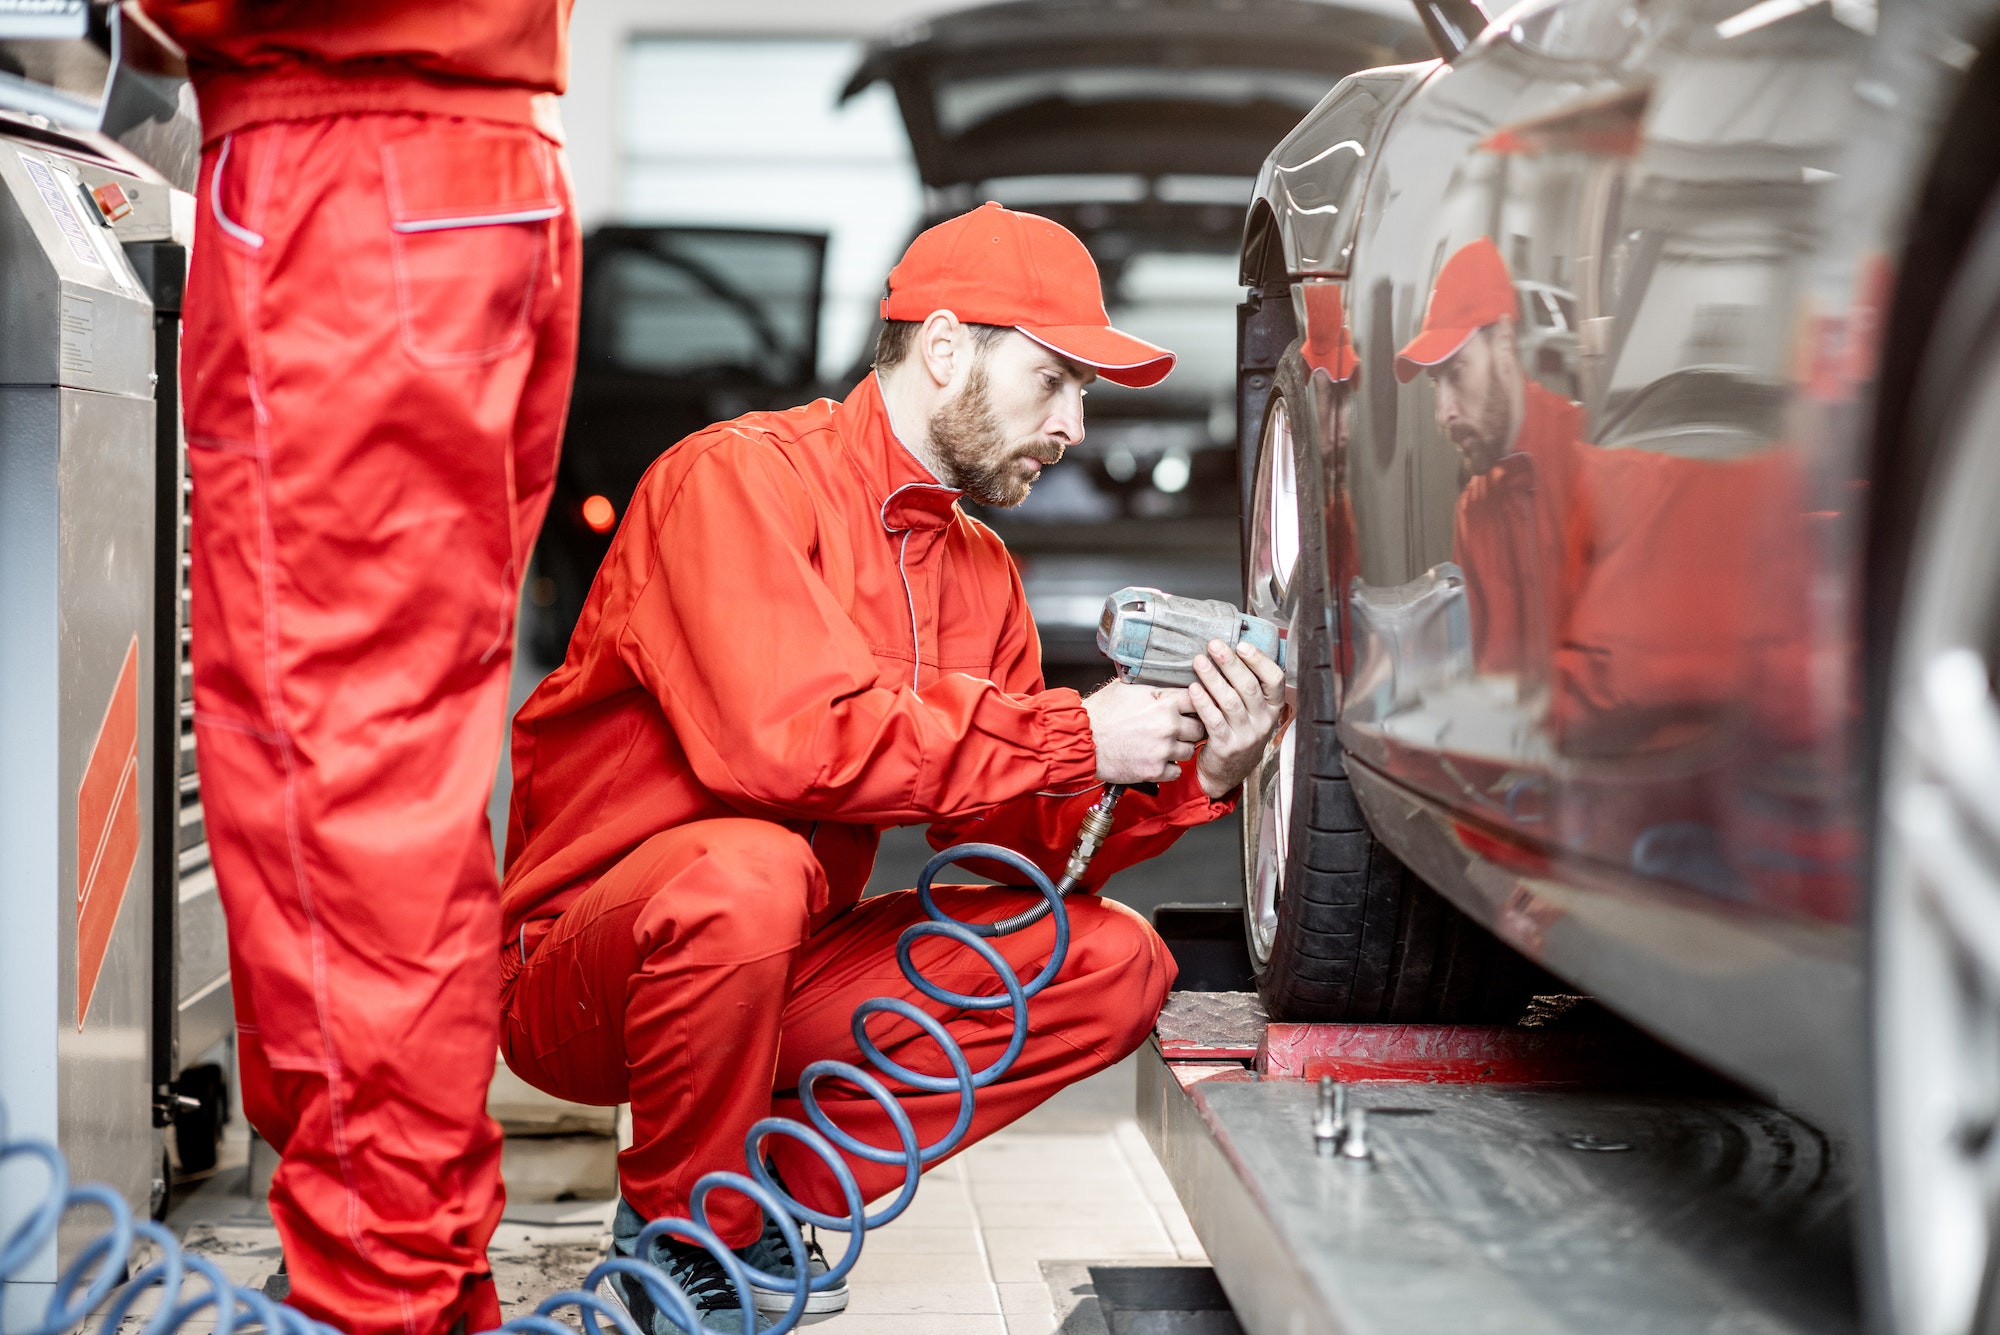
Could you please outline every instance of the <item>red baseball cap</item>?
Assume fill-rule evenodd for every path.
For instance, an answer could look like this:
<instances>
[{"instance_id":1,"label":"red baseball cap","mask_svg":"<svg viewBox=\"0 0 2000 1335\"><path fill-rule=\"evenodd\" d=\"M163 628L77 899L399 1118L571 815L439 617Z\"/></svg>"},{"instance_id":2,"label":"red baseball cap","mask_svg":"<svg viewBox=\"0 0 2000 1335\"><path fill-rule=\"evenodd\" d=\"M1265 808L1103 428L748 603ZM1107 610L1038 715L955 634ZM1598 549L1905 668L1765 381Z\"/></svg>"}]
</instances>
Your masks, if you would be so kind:
<instances>
[{"instance_id":1,"label":"red baseball cap","mask_svg":"<svg viewBox=\"0 0 2000 1335\"><path fill-rule=\"evenodd\" d=\"M1424 369L1438 365L1456 354L1477 330L1518 312L1518 301L1507 265L1492 242L1483 236L1459 248L1445 263L1435 281L1420 333L1401 349L1394 364L1398 380L1407 384Z\"/></svg>"},{"instance_id":2,"label":"red baseball cap","mask_svg":"<svg viewBox=\"0 0 2000 1335\"><path fill-rule=\"evenodd\" d=\"M881 310L884 319L919 322L943 308L964 322L1011 327L1067 358L1089 366L1114 383L1141 388L1159 383L1176 364L1175 354L1111 327L1102 299L1100 277L1089 251L1076 236L1052 220L989 203L920 233L891 272Z\"/></svg>"}]
</instances>

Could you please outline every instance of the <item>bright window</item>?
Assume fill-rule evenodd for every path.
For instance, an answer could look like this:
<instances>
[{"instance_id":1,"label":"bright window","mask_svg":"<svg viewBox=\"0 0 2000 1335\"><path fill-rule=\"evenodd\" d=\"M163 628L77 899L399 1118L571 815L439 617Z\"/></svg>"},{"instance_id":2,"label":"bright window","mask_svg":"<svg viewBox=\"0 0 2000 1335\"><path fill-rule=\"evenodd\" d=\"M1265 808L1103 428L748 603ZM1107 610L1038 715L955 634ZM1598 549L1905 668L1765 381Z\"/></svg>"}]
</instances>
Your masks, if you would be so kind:
<instances>
[{"instance_id":1,"label":"bright window","mask_svg":"<svg viewBox=\"0 0 2000 1335\"><path fill-rule=\"evenodd\" d=\"M821 318L820 371L833 376L853 365L873 327L884 279L913 232L920 213L921 190L891 91L881 83L839 107L839 91L862 58L862 43L847 40L637 38L627 48L624 84L622 219L634 223L697 223L824 230L830 235L826 299Z\"/></svg>"}]
</instances>

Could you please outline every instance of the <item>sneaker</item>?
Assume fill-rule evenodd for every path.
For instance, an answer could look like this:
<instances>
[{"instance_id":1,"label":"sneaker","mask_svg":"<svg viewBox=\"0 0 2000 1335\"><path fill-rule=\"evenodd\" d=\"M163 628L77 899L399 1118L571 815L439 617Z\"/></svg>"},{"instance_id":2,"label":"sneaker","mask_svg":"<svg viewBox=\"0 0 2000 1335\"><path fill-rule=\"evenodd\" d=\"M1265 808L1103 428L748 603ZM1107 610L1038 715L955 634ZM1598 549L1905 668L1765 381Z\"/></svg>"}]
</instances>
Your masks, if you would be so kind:
<instances>
[{"instance_id":1,"label":"sneaker","mask_svg":"<svg viewBox=\"0 0 2000 1335\"><path fill-rule=\"evenodd\" d=\"M650 1258L687 1296L707 1330L724 1335L748 1335L738 1294L721 1264L704 1248L664 1235L653 1243ZM654 1304L644 1287L626 1275L618 1274L599 1290L629 1315L638 1329L648 1335L689 1335ZM629 1258L636 1256L637 1239L646 1222L621 1197L614 1223L611 1255ZM760 1315L751 1331L768 1331L774 1323Z\"/></svg>"},{"instance_id":2,"label":"sneaker","mask_svg":"<svg viewBox=\"0 0 2000 1335\"><path fill-rule=\"evenodd\" d=\"M795 1275L792 1252L778 1226L766 1217L762 1235L750 1245L736 1250L736 1255L753 1268L772 1276L790 1279ZM809 1293L803 1312L804 1319L823 1319L844 1311L848 1304L849 1289L843 1280L833 1287ZM753 1284L754 1301L759 1313L782 1314L790 1309L795 1292L792 1288L772 1289ZM827 1273L830 1267L810 1225L803 1229L809 1276L816 1278Z\"/></svg>"}]
</instances>

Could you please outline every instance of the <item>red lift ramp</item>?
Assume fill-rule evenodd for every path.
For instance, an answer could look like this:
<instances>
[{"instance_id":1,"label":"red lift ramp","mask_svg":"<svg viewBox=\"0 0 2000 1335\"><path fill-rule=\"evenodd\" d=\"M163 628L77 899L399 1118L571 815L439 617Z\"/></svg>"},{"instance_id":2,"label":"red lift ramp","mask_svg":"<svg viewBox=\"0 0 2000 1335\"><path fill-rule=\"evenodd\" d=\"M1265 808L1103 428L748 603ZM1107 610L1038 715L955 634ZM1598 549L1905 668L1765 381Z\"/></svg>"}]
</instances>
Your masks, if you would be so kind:
<instances>
[{"instance_id":1,"label":"red lift ramp","mask_svg":"<svg viewBox=\"0 0 2000 1335\"><path fill-rule=\"evenodd\" d=\"M1837 1335L1859 1329L1847 1210L1853 1188L1837 1142L1803 1121L1703 1076L1646 1038L1610 1020L1577 1029L1268 1025L1252 994L1175 994L1140 1062L1138 1114L1248 1335L1514 1335ZM1345 1078L1349 1107L1364 1109L1368 1158L1321 1157L1314 1139L1321 1073Z\"/></svg>"}]
</instances>

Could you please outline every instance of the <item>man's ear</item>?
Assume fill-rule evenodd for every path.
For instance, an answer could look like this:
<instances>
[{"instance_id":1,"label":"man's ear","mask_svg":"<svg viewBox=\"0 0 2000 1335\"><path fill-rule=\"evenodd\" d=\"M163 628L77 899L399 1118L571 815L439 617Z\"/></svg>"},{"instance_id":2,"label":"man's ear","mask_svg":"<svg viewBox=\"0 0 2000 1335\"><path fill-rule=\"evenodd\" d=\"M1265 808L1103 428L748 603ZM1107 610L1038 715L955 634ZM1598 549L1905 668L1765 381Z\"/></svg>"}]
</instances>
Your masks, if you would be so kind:
<instances>
[{"instance_id":1,"label":"man's ear","mask_svg":"<svg viewBox=\"0 0 2000 1335\"><path fill-rule=\"evenodd\" d=\"M952 311L941 309L928 316L917 331L917 352L926 371L937 387L943 388L951 384L969 350L968 332Z\"/></svg>"}]
</instances>

